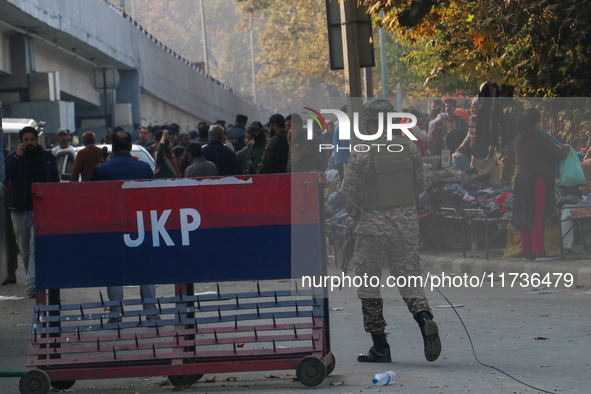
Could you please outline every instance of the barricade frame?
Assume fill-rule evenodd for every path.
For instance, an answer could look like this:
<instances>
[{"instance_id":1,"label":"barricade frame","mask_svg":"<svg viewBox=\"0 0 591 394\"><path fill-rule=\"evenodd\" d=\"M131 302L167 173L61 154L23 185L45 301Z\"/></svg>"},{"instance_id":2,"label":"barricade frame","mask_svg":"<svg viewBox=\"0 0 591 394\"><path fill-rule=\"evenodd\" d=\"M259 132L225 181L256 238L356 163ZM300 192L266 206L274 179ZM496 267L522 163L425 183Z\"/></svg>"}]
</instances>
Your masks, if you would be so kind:
<instances>
[{"instance_id":1,"label":"barricade frame","mask_svg":"<svg viewBox=\"0 0 591 394\"><path fill-rule=\"evenodd\" d=\"M328 295L324 292L308 291L297 289L297 280L295 290L265 291L257 281L257 291L244 293L223 293L219 284L215 295L195 295L195 283L175 283L175 296L154 299L126 300L120 303L104 300L101 293L100 302L60 305L60 288L37 291L25 376L20 379L21 393L48 393L51 386L60 389L69 388L77 380L142 377L147 376L170 376L171 383L189 386L205 374L256 371L295 370L300 381L307 386L317 386L333 371L336 361L331 351ZM122 308L122 317L129 318L124 309L146 303L158 303L158 314L170 314L170 310L163 310L162 304L175 304L177 308L173 321L146 321L150 311L133 311L135 322L109 323L104 320L115 316L116 312L89 314L88 310L118 305ZM321 174L296 174L295 182L301 182L305 190L305 200L297 210L307 210L310 189L317 189L318 203L318 230L323 236L325 231L324 204ZM321 266L319 271L325 276L327 267L326 240L322 235L318 241ZM71 318L61 312L76 313L78 321L96 324L61 327ZM240 344L272 343L273 347L268 349L241 349ZM200 352L200 346L217 346L232 345L231 350L213 350ZM280 347L279 342L298 343L308 342L306 346ZM68 357L80 353L98 353L102 355L74 358ZM249 299L269 299L268 302L248 303ZM132 343L111 346L109 342L127 341ZM288 308L289 311L264 312L276 308ZM200 313L215 314L217 305L217 316L200 317ZM146 329L151 333L137 333L136 328ZM125 354L134 351L144 351L141 355ZM149 342L168 337L168 342ZM44 192L37 190L37 199ZM146 351L152 353L152 357L144 355ZM196 338L205 334L210 338ZM289 298L298 298L292 304ZM88 337L88 332L98 332ZM166 353L161 349L173 349ZM113 335L102 335L103 331ZM232 337L225 334L240 335Z\"/></svg>"}]
</instances>

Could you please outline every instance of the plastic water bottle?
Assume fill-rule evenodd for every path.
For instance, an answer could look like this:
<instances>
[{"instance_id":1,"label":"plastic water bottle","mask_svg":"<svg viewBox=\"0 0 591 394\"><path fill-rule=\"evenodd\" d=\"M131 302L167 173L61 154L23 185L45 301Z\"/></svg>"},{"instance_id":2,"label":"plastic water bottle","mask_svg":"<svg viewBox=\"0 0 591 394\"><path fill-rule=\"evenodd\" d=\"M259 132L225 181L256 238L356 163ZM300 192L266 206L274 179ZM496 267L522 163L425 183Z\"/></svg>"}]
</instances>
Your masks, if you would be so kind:
<instances>
[{"instance_id":1,"label":"plastic water bottle","mask_svg":"<svg viewBox=\"0 0 591 394\"><path fill-rule=\"evenodd\" d=\"M391 371L387 371L389 372L385 372L375 375L375 376L372 382L378 386L385 386L389 384L394 382L396 376L395 372Z\"/></svg>"}]
</instances>

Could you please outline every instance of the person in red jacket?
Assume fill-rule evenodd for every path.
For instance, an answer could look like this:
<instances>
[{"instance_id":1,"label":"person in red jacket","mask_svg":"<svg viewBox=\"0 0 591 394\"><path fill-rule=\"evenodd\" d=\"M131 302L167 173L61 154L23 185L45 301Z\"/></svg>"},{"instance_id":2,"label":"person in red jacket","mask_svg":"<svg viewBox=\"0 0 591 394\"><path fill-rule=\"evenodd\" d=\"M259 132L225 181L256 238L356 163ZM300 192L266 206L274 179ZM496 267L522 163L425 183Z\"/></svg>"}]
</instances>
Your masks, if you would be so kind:
<instances>
[{"instance_id":1,"label":"person in red jacket","mask_svg":"<svg viewBox=\"0 0 591 394\"><path fill-rule=\"evenodd\" d=\"M541 262L555 260L561 256L546 254L544 242L545 221L552 216L555 211L555 186L554 171L555 161L566 159L570 151L570 146L565 144L561 147L545 136L539 133L541 116L536 109L531 108L525 111L519 125L519 133L514 142L514 148L517 168L517 172L514 182L514 195L512 221L513 226L519 229L523 257L525 261L534 261Z\"/></svg>"},{"instance_id":2,"label":"person in red jacket","mask_svg":"<svg viewBox=\"0 0 591 394\"><path fill-rule=\"evenodd\" d=\"M85 148L78 152L72 171L70 178L70 182L85 181L90 181L90 179L96 166L105 161L101 148L95 146L96 139L94 132L85 132L82 137Z\"/></svg>"}]
</instances>

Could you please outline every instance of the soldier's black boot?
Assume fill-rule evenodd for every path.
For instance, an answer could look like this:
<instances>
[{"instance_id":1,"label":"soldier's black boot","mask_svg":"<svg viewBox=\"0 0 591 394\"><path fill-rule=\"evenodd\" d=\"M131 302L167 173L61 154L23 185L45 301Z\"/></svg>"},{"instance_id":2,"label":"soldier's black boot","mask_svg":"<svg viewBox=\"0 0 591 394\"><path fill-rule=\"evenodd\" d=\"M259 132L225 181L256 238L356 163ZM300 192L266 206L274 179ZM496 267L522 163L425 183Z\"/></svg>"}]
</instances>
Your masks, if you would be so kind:
<instances>
[{"instance_id":1,"label":"soldier's black boot","mask_svg":"<svg viewBox=\"0 0 591 394\"><path fill-rule=\"evenodd\" d=\"M431 362L437 360L441 352L441 342L439 337L437 324L432 320L431 315L427 312L421 312L414 316L414 317L420 327L424 343L424 351L426 359Z\"/></svg>"},{"instance_id":2,"label":"soldier's black boot","mask_svg":"<svg viewBox=\"0 0 591 394\"><path fill-rule=\"evenodd\" d=\"M383 363L392 362L391 358L390 347L387 341L385 332L381 334L372 334L372 339L374 344L367 353L358 356L358 362L370 362Z\"/></svg>"}]
</instances>

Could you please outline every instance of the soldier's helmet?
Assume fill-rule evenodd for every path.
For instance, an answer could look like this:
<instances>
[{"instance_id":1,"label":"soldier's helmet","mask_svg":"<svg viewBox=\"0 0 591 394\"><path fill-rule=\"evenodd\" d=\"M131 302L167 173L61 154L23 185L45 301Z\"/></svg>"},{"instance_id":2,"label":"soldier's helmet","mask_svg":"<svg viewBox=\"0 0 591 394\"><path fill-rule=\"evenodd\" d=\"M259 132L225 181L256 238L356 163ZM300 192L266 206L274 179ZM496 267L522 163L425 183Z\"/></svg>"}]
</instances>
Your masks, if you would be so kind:
<instances>
[{"instance_id":1,"label":"soldier's helmet","mask_svg":"<svg viewBox=\"0 0 591 394\"><path fill-rule=\"evenodd\" d=\"M376 124L379 122L380 113L394 112L394 108L391 102L386 98L375 98L370 100L363 105L363 111L364 109L363 118L364 122L370 122Z\"/></svg>"}]
</instances>

